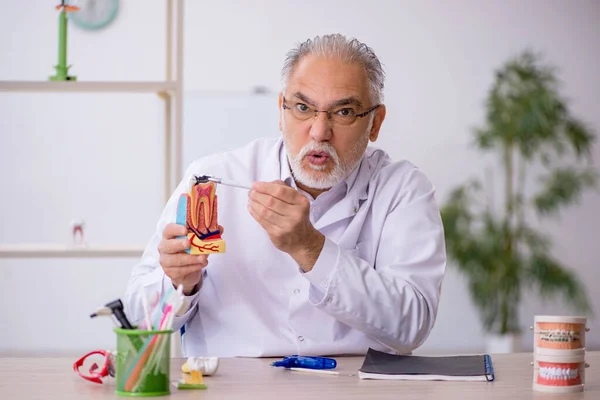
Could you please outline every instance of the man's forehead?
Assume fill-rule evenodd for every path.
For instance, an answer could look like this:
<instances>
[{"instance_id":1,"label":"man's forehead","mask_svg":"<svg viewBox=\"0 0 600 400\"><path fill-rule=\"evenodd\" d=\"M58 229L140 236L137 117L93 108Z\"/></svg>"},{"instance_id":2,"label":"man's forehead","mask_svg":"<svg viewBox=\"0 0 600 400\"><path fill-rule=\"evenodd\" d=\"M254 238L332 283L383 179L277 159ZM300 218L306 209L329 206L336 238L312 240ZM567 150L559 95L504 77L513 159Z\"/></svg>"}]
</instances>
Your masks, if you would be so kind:
<instances>
[{"instance_id":1,"label":"man's forehead","mask_svg":"<svg viewBox=\"0 0 600 400\"><path fill-rule=\"evenodd\" d=\"M357 63L348 63L336 58L329 58L313 56L311 55L303 58L296 66L290 77L287 87L286 94L290 96L300 93L307 97L316 101L324 102L332 102L340 99L354 97L365 103L368 96L368 86L365 72L361 65Z\"/></svg>"}]
</instances>

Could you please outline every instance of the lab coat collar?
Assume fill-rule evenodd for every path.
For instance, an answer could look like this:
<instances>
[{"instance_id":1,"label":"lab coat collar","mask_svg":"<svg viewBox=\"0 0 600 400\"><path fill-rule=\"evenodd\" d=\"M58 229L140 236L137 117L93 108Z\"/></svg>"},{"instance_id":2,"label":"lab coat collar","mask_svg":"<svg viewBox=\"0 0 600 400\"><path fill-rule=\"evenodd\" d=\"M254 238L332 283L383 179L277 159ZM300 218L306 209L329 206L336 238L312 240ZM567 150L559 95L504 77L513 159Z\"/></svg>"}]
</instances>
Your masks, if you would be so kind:
<instances>
[{"instance_id":1,"label":"lab coat collar","mask_svg":"<svg viewBox=\"0 0 600 400\"><path fill-rule=\"evenodd\" d=\"M256 160L262 165L259 175L261 181L267 182L271 182L277 180L282 180L287 183L284 176L282 174L281 157L281 153L284 147L283 141L281 137L276 140L275 145L270 148L264 159L260 160Z\"/></svg>"},{"instance_id":2,"label":"lab coat collar","mask_svg":"<svg viewBox=\"0 0 600 400\"><path fill-rule=\"evenodd\" d=\"M357 214L361 206L368 197L368 186L371 173L371 169L364 155L361 161L347 180L347 192L345 197L336 204L335 204L315 223L315 228L319 230L347 218L352 217Z\"/></svg>"},{"instance_id":3,"label":"lab coat collar","mask_svg":"<svg viewBox=\"0 0 600 400\"><path fill-rule=\"evenodd\" d=\"M278 148L278 153L279 165L280 177L277 179L281 179L284 182L289 186L297 189L297 186L293 178L289 164L287 156L287 151L283 140L281 140L281 144Z\"/></svg>"}]
</instances>

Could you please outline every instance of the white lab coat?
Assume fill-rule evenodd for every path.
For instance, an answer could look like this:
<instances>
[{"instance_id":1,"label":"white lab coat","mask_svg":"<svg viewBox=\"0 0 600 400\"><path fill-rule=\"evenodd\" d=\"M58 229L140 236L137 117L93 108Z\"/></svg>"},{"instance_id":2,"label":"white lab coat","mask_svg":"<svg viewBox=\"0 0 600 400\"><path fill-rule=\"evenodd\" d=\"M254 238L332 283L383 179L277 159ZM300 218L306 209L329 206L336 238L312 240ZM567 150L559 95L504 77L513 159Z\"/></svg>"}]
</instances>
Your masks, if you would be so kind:
<instances>
[{"instance_id":1,"label":"white lab coat","mask_svg":"<svg viewBox=\"0 0 600 400\"><path fill-rule=\"evenodd\" d=\"M362 161L348 180L331 190L331 196L320 195L311 205L311 219L315 227L326 236L325 246L311 272L303 273L289 255L276 249L263 229L247 211L248 190L222 185L217 185L218 221L225 229L226 253L210 255L200 291L189 297L190 310L175 320L174 330L185 324L182 347L183 356L218 356L277 357L290 354L319 355L364 354L369 347L387 352L408 354L422 344L434 326L446 263L443 228L432 185L422 172L407 161L392 162L383 151L369 147ZM192 163L165 208L141 260L133 269L124 302L128 316L136 324L144 318L140 289L162 293L173 285L160 268L157 248L165 224L175 221L178 197L187 191L191 175L211 175L248 183L255 181L291 180L281 139L259 139L237 150L200 159Z\"/></svg>"}]
</instances>

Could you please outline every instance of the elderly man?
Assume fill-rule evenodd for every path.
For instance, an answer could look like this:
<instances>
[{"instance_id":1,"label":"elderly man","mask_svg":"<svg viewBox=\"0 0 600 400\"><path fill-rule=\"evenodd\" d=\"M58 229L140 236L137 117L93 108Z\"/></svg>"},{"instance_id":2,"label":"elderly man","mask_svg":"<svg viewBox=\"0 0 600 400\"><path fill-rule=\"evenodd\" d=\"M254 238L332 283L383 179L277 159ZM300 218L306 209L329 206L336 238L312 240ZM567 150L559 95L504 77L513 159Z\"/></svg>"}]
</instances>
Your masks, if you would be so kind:
<instances>
[{"instance_id":1,"label":"elderly man","mask_svg":"<svg viewBox=\"0 0 600 400\"><path fill-rule=\"evenodd\" d=\"M434 325L446 262L443 228L432 185L421 171L406 161L393 162L384 151L367 146L377 139L387 111L383 103L384 72L374 52L364 44L340 35L328 35L303 42L287 54L282 73L283 84L279 99L281 139L258 139L242 148L193 161L164 210L140 263L133 268L126 296L126 310L133 323L143 321L142 290L162 293L182 284L190 308L175 319L174 330L185 326L182 345L184 356L218 356L277 357L290 354L319 355L363 354L370 348L393 353L409 353L425 341ZM190 245L185 226L175 224L178 200L194 175L209 175L252 183L251 191L218 184L218 217L228 249L223 254L194 255L184 252Z\"/></svg>"}]
</instances>

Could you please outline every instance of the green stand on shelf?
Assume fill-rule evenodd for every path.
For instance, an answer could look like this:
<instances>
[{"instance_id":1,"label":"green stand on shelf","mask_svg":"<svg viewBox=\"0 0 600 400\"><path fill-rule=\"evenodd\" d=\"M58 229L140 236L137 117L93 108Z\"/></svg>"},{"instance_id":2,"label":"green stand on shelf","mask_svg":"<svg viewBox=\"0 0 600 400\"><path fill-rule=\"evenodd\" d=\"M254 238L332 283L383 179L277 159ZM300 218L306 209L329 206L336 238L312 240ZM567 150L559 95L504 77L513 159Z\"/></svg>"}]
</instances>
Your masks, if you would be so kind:
<instances>
[{"instance_id":1,"label":"green stand on shelf","mask_svg":"<svg viewBox=\"0 0 600 400\"><path fill-rule=\"evenodd\" d=\"M78 11L79 7L66 4L66 0L62 0L60 5L56 6L56 10L60 10L59 17L59 41L58 46L59 50L58 59L58 64L54 67L56 70L56 75L48 77L50 81L75 81L77 77L68 75L68 71L71 66L67 66L67 13Z\"/></svg>"}]
</instances>

